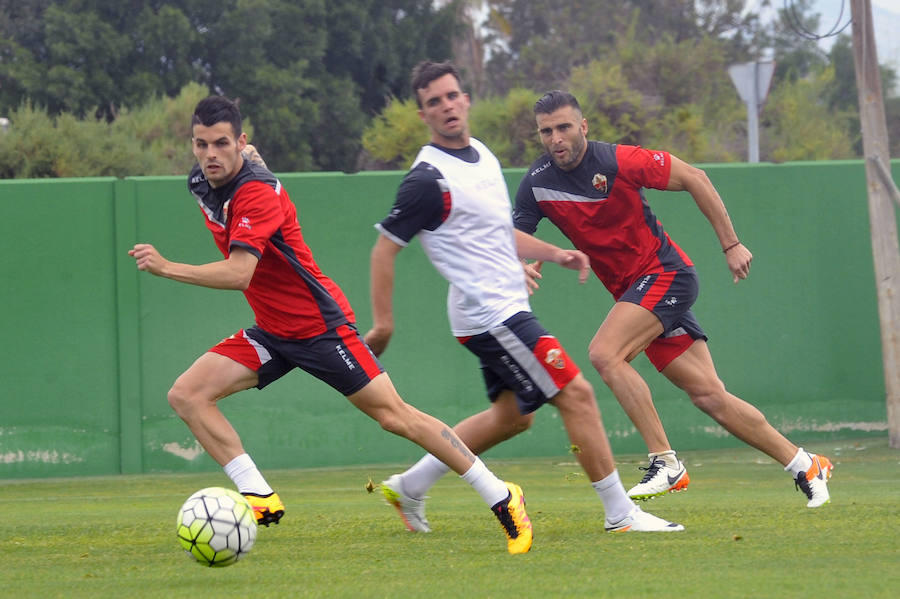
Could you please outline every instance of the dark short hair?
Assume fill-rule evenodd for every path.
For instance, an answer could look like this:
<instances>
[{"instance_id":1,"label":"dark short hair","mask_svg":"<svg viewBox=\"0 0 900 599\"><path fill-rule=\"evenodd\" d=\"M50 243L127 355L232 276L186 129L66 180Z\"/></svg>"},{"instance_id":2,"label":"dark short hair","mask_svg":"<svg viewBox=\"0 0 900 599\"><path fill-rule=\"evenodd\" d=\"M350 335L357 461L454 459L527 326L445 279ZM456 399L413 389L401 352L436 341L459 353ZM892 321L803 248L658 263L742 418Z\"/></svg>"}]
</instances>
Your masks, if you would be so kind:
<instances>
[{"instance_id":1,"label":"dark short hair","mask_svg":"<svg viewBox=\"0 0 900 599\"><path fill-rule=\"evenodd\" d=\"M555 90L545 93L542 97L538 99L534 106L534 114L550 114L566 106L570 106L582 113L581 108L575 96L570 93L559 90Z\"/></svg>"},{"instance_id":2,"label":"dark short hair","mask_svg":"<svg viewBox=\"0 0 900 599\"><path fill-rule=\"evenodd\" d=\"M220 122L225 122L230 123L233 129L235 137L241 136L242 130L242 117L239 109L237 103L219 95L211 95L199 102L196 106L192 117L191 126L202 124L203 126L210 127Z\"/></svg>"},{"instance_id":3,"label":"dark short hair","mask_svg":"<svg viewBox=\"0 0 900 599\"><path fill-rule=\"evenodd\" d=\"M437 63L425 60L419 63L412 69L411 82L412 91L418 106L422 107L421 101L418 95L418 90L426 88L431 82L445 75L450 74L454 76L459 83L461 81L460 76L455 66L449 62L443 62Z\"/></svg>"}]
</instances>

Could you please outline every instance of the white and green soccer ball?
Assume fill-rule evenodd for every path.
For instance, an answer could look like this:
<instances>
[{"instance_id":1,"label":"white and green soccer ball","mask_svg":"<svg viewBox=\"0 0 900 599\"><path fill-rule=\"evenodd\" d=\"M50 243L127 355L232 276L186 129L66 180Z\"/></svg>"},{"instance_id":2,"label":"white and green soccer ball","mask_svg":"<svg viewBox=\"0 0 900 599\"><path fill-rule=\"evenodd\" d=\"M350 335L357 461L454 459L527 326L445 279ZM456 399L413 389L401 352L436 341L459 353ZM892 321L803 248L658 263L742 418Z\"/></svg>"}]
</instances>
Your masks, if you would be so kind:
<instances>
[{"instance_id":1,"label":"white and green soccer ball","mask_svg":"<svg viewBox=\"0 0 900 599\"><path fill-rule=\"evenodd\" d=\"M257 525L253 510L249 503L241 494L229 489L218 487L210 487L199 490L188 498L179 511L176 526L177 535L181 545L189 555L202 565L213 567L221 567L231 565L250 551L256 539Z\"/></svg>"}]
</instances>

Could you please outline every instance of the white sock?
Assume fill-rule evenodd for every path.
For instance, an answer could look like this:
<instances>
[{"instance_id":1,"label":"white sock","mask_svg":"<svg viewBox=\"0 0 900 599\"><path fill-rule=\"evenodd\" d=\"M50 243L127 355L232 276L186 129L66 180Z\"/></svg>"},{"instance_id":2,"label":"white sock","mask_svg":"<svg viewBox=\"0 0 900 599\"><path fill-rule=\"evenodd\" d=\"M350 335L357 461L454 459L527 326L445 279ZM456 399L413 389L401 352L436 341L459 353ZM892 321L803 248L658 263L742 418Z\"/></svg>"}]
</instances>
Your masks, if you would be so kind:
<instances>
[{"instance_id":1,"label":"white sock","mask_svg":"<svg viewBox=\"0 0 900 599\"><path fill-rule=\"evenodd\" d=\"M784 470L790 472L795 480L799 473L808 471L812 466L812 460L809 454L801 447L790 462L784 467Z\"/></svg>"},{"instance_id":2,"label":"white sock","mask_svg":"<svg viewBox=\"0 0 900 599\"><path fill-rule=\"evenodd\" d=\"M429 489L444 475L451 470L448 466L430 454L427 454L401 475L403 489L405 494L414 499L419 499L423 498Z\"/></svg>"},{"instance_id":3,"label":"white sock","mask_svg":"<svg viewBox=\"0 0 900 599\"><path fill-rule=\"evenodd\" d=\"M656 457L661 458L665 463L667 467L677 470L679 469L679 462L676 456L676 452L672 449L661 452L654 452L648 453L648 456L651 460Z\"/></svg>"},{"instance_id":4,"label":"white sock","mask_svg":"<svg viewBox=\"0 0 900 599\"><path fill-rule=\"evenodd\" d=\"M224 471L235 484L239 492L244 493L251 493L263 496L273 493L273 490L266 481L249 455L245 453L236 457L223 467Z\"/></svg>"},{"instance_id":5,"label":"white sock","mask_svg":"<svg viewBox=\"0 0 900 599\"><path fill-rule=\"evenodd\" d=\"M635 505L627 495L625 490L622 484L617 470L614 470L611 474L600 480L591 483L603 503L607 522L611 523L615 523L621 520L631 512Z\"/></svg>"},{"instance_id":6,"label":"white sock","mask_svg":"<svg viewBox=\"0 0 900 599\"><path fill-rule=\"evenodd\" d=\"M497 478L477 456L475 461L469 469L460 477L470 484L481 496L486 503L492 507L498 503L507 499L509 495L509 491L504 482Z\"/></svg>"}]
</instances>

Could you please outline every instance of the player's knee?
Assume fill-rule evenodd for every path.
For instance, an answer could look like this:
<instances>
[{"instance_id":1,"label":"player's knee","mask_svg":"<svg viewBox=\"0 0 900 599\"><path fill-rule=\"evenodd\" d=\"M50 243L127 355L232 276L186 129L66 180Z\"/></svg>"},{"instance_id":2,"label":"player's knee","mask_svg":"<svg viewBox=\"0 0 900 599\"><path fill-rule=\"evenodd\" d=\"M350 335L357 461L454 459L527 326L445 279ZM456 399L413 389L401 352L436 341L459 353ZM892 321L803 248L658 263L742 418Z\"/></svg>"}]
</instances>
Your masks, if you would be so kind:
<instances>
[{"instance_id":1,"label":"player's knee","mask_svg":"<svg viewBox=\"0 0 900 599\"><path fill-rule=\"evenodd\" d=\"M593 405L595 402L595 398L593 386L591 384L584 376L579 374L571 381L564 388L567 393L577 398L579 401Z\"/></svg>"},{"instance_id":2,"label":"player's knee","mask_svg":"<svg viewBox=\"0 0 900 599\"><path fill-rule=\"evenodd\" d=\"M215 398L206 397L203 393L198 392L190 385L186 384L180 380L176 381L167 393L167 399L171 408L183 419L188 417L197 410L210 403L215 403Z\"/></svg>"},{"instance_id":3,"label":"player's knee","mask_svg":"<svg viewBox=\"0 0 900 599\"><path fill-rule=\"evenodd\" d=\"M507 429L507 438L510 438L527 430L531 427L534 417L534 413L528 414L520 414L515 418L510 419L505 423L504 423Z\"/></svg>"},{"instance_id":4,"label":"player's knee","mask_svg":"<svg viewBox=\"0 0 900 599\"><path fill-rule=\"evenodd\" d=\"M417 417L417 413L410 410L408 404L403 403L390 409L381 410L374 415L376 420L383 430L409 439L412 423L418 421Z\"/></svg>"},{"instance_id":5,"label":"player's knee","mask_svg":"<svg viewBox=\"0 0 900 599\"><path fill-rule=\"evenodd\" d=\"M725 406L728 400L728 396L723 384L718 380L713 383L686 390L693 404L702 411L708 414L713 415L719 413Z\"/></svg>"},{"instance_id":6,"label":"player's knee","mask_svg":"<svg viewBox=\"0 0 900 599\"><path fill-rule=\"evenodd\" d=\"M389 415L383 415L377 420L382 429L393 434L405 437L409 437L405 428L400 420Z\"/></svg>"},{"instance_id":7,"label":"player's knee","mask_svg":"<svg viewBox=\"0 0 900 599\"><path fill-rule=\"evenodd\" d=\"M555 398L553 402L556 407L562 411L573 413L588 414L592 416L599 413L599 409L596 403L593 387L583 376L579 375L567 384Z\"/></svg>"},{"instance_id":8,"label":"player's knee","mask_svg":"<svg viewBox=\"0 0 900 599\"><path fill-rule=\"evenodd\" d=\"M180 385L176 382L169 390L167 394L167 399L170 406L178 415L182 417L190 412L193 401L190 395L183 386Z\"/></svg>"},{"instance_id":9,"label":"player's knee","mask_svg":"<svg viewBox=\"0 0 900 599\"><path fill-rule=\"evenodd\" d=\"M589 358L592 365L601 376L605 380L616 366L622 362L621 358L613 354L599 344L589 346Z\"/></svg>"}]
</instances>

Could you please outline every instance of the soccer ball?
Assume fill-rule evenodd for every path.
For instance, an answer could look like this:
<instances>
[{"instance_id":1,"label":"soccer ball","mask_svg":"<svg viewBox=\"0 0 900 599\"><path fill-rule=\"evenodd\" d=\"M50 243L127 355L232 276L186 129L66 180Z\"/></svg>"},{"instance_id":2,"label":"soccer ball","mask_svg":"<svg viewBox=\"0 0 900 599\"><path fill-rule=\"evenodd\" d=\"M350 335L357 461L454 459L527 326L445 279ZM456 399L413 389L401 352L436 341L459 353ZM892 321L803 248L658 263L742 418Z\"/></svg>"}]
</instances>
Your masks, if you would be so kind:
<instances>
[{"instance_id":1,"label":"soccer ball","mask_svg":"<svg viewBox=\"0 0 900 599\"><path fill-rule=\"evenodd\" d=\"M252 507L244 497L235 491L219 487L210 487L199 490L188 498L179 511L176 526L177 535L182 547L200 564L212 567L221 567L233 564L251 549L256 539L257 526Z\"/></svg>"}]
</instances>

